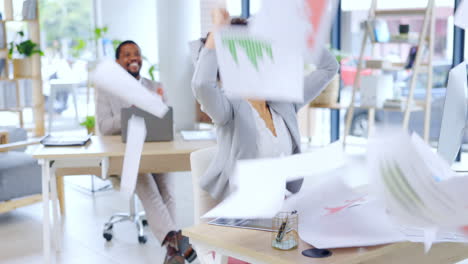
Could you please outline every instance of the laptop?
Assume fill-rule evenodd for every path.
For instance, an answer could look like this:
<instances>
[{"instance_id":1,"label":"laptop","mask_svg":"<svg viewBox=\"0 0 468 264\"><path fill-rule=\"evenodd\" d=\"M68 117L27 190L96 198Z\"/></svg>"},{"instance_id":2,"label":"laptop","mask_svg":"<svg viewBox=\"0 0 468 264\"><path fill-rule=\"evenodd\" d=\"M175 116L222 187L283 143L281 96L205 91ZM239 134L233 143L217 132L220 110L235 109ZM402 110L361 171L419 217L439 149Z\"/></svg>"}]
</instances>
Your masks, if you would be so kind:
<instances>
[{"instance_id":1,"label":"laptop","mask_svg":"<svg viewBox=\"0 0 468 264\"><path fill-rule=\"evenodd\" d=\"M125 144L127 137L128 125L128 121L133 115L141 117L145 120L145 122L147 133L146 137L145 142L149 142L172 141L174 138L173 115L173 110L170 106L167 113L163 118L159 118L147 112L136 107L132 107L126 108L121 109L121 116L122 140Z\"/></svg>"},{"instance_id":2,"label":"laptop","mask_svg":"<svg viewBox=\"0 0 468 264\"><path fill-rule=\"evenodd\" d=\"M90 135L82 136L53 136L49 135L43 138L40 142L43 145L47 147L52 147L73 146L83 146L87 144L90 141L92 134L88 134Z\"/></svg>"}]
</instances>

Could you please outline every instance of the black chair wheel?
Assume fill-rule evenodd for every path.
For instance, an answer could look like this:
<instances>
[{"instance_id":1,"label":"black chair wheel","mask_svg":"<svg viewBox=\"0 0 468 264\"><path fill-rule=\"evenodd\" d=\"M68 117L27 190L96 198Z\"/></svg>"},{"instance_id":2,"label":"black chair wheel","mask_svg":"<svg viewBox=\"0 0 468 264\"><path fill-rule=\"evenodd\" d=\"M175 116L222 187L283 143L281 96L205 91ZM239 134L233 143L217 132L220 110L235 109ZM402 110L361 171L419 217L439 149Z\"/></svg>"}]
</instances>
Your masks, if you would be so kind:
<instances>
[{"instance_id":1,"label":"black chair wheel","mask_svg":"<svg viewBox=\"0 0 468 264\"><path fill-rule=\"evenodd\" d=\"M113 236L111 233L103 233L103 236L106 240L108 242L112 240Z\"/></svg>"},{"instance_id":2,"label":"black chair wheel","mask_svg":"<svg viewBox=\"0 0 468 264\"><path fill-rule=\"evenodd\" d=\"M148 226L148 222L145 218L143 221L142 219L142 225L144 226Z\"/></svg>"},{"instance_id":3,"label":"black chair wheel","mask_svg":"<svg viewBox=\"0 0 468 264\"><path fill-rule=\"evenodd\" d=\"M140 236L139 235L138 240L140 244L144 244L148 241L147 240L146 236Z\"/></svg>"}]
</instances>

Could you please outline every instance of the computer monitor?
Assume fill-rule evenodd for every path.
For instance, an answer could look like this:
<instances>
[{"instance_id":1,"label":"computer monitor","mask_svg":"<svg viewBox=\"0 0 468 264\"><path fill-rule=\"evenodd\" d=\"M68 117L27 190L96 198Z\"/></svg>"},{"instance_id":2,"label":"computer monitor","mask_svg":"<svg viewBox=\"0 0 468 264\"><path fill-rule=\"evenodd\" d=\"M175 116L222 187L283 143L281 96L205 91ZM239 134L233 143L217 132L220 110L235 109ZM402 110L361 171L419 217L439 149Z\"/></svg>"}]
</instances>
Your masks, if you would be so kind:
<instances>
[{"instance_id":1,"label":"computer monitor","mask_svg":"<svg viewBox=\"0 0 468 264\"><path fill-rule=\"evenodd\" d=\"M441 125L438 148L438 154L451 164L453 163L460 149L464 133L467 116L467 74L466 63L462 62L450 71L448 81Z\"/></svg>"}]
</instances>

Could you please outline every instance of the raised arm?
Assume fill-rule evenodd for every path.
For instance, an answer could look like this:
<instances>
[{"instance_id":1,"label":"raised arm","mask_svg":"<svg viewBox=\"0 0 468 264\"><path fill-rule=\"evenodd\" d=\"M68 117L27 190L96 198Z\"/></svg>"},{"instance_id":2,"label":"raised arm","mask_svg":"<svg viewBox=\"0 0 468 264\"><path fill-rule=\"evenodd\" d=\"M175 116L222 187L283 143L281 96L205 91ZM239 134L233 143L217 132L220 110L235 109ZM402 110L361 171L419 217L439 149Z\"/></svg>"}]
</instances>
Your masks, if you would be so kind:
<instances>
[{"instance_id":1,"label":"raised arm","mask_svg":"<svg viewBox=\"0 0 468 264\"><path fill-rule=\"evenodd\" d=\"M96 115L99 131L102 135L115 135L121 133L121 120L120 113L113 113L112 108L110 95L102 91L98 91L97 96Z\"/></svg>"},{"instance_id":2,"label":"raised arm","mask_svg":"<svg viewBox=\"0 0 468 264\"><path fill-rule=\"evenodd\" d=\"M233 112L232 105L218 85L218 67L213 33L209 34L209 35L205 45L200 54L192 81L192 88L194 96L200 104L204 112L209 115L215 124L222 125L232 119ZM229 14L224 10L215 10L213 14L213 18L215 26L218 28L226 23L229 18Z\"/></svg>"},{"instance_id":3,"label":"raised arm","mask_svg":"<svg viewBox=\"0 0 468 264\"><path fill-rule=\"evenodd\" d=\"M323 48L321 55L318 61L317 68L316 70L305 77L304 82L304 102L302 103L296 104L296 111L298 111L304 106L308 104L320 94L334 77L339 69L339 65L335 57L327 49Z\"/></svg>"}]
</instances>

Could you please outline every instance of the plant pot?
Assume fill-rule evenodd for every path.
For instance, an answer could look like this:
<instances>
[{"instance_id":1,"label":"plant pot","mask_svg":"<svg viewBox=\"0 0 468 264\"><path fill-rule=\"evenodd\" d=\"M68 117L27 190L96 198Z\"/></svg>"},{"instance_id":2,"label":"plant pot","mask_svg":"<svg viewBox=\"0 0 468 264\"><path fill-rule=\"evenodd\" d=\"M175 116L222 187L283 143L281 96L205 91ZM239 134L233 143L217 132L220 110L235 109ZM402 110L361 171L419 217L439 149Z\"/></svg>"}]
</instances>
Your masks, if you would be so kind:
<instances>
[{"instance_id":1,"label":"plant pot","mask_svg":"<svg viewBox=\"0 0 468 264\"><path fill-rule=\"evenodd\" d=\"M311 103L311 106L318 105L331 105L336 104L339 96L340 78L339 74L336 74L334 78L332 80L319 96L314 99Z\"/></svg>"},{"instance_id":2,"label":"plant pot","mask_svg":"<svg viewBox=\"0 0 468 264\"><path fill-rule=\"evenodd\" d=\"M95 127L87 127L87 130L88 134L92 134L95 135Z\"/></svg>"},{"instance_id":3,"label":"plant pot","mask_svg":"<svg viewBox=\"0 0 468 264\"><path fill-rule=\"evenodd\" d=\"M29 58L19 59L13 59L13 68L14 78L31 78L33 74L32 75L33 69L33 62L31 57L27 57Z\"/></svg>"}]
</instances>

